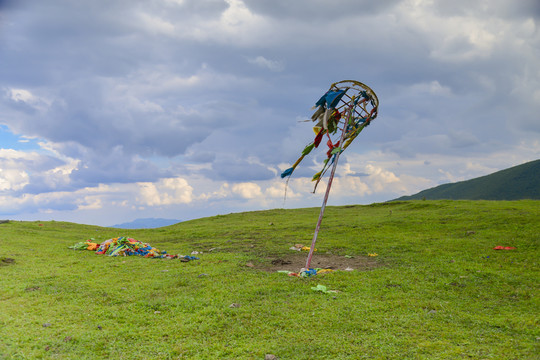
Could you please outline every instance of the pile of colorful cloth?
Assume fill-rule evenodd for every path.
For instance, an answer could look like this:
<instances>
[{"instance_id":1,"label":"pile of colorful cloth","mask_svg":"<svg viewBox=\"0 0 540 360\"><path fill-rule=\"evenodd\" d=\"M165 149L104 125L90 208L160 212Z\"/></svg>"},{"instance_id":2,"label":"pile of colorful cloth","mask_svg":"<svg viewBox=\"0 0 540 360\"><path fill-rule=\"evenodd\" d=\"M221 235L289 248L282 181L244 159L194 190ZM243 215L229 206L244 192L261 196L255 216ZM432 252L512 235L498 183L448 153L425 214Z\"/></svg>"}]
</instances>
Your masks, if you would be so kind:
<instances>
[{"instance_id":1,"label":"pile of colorful cloth","mask_svg":"<svg viewBox=\"0 0 540 360\"><path fill-rule=\"evenodd\" d=\"M169 254L165 251L161 251L146 243L127 237L118 237L103 241L102 243L97 243L93 238L68 247L75 250L88 250L95 251L96 254L114 256L127 256L136 255L148 258L154 258L179 259L186 262L192 260L198 260L197 257L186 255L173 255Z\"/></svg>"}]
</instances>

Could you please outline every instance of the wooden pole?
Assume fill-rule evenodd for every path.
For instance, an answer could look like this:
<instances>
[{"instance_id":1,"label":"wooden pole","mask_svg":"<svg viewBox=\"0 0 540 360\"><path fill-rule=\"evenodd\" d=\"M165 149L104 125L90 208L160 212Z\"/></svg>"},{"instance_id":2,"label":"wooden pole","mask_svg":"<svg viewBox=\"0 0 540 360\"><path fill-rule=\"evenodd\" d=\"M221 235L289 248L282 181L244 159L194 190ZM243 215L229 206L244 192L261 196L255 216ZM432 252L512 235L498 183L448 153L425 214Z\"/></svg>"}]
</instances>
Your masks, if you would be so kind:
<instances>
[{"instance_id":1,"label":"wooden pole","mask_svg":"<svg viewBox=\"0 0 540 360\"><path fill-rule=\"evenodd\" d=\"M335 156L335 158L329 179L322 205L315 231L306 263L306 270L309 270L310 268L312 258L315 247L315 245L322 221L326 205L335 173L337 165L341 151L338 151ZM352 111L352 107L351 107L345 121L342 132L339 144L340 144L340 147L343 146L343 142L344 138L349 122L349 118Z\"/></svg>"}]
</instances>

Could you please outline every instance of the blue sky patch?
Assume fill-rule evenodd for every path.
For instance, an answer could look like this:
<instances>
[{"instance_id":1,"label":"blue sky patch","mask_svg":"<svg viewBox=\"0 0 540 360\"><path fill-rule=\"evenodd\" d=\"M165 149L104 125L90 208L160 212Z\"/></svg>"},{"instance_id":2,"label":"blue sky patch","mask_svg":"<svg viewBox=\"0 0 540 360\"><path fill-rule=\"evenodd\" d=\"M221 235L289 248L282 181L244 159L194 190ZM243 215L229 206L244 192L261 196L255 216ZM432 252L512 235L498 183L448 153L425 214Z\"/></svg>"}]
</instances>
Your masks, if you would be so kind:
<instances>
[{"instance_id":1,"label":"blue sky patch","mask_svg":"<svg viewBox=\"0 0 540 360\"><path fill-rule=\"evenodd\" d=\"M37 139L31 139L12 133L8 127L4 125L0 125L0 148L18 150L26 151L31 150L39 150L40 148L38 142L41 140Z\"/></svg>"}]
</instances>

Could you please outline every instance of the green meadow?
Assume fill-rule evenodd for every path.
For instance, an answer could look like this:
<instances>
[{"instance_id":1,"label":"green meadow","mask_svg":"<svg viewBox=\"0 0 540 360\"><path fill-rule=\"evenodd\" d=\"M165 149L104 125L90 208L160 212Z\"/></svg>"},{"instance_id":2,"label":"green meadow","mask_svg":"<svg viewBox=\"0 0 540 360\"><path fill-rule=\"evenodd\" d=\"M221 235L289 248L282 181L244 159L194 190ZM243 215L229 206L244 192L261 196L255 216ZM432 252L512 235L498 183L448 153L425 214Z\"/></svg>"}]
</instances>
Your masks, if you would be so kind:
<instances>
[{"instance_id":1,"label":"green meadow","mask_svg":"<svg viewBox=\"0 0 540 360\"><path fill-rule=\"evenodd\" d=\"M289 250L295 244L310 245L319 212L316 208L238 213L188 221L158 229L124 230L62 222L10 222L0 224L0 359L264 359L270 355L283 359L540 359L539 288L540 201L424 201L419 200L326 208L313 263L335 271L307 278L292 277L277 270L299 271L308 253ZM72 244L92 238L99 242L118 236L129 236L172 254L188 255L197 250L199 260L189 261L96 255L93 251L68 249ZM493 250L497 246L510 246L513 250ZM319 284L332 291L317 291Z\"/></svg>"}]
</instances>

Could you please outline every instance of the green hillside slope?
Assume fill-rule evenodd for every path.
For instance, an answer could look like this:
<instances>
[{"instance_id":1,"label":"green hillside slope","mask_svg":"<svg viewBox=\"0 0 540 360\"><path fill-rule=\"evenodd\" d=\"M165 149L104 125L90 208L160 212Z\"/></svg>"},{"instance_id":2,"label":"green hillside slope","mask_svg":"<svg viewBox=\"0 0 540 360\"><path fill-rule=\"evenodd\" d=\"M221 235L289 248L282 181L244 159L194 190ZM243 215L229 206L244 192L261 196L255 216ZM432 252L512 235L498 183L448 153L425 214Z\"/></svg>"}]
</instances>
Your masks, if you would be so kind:
<instances>
[{"instance_id":1,"label":"green hillside slope","mask_svg":"<svg viewBox=\"0 0 540 360\"><path fill-rule=\"evenodd\" d=\"M436 187L425 190L413 195L401 197L395 200L403 200L426 199L433 200L442 199L465 200L509 200L532 199L540 199L540 160L536 160L484 176L465 181L440 185Z\"/></svg>"},{"instance_id":2,"label":"green hillside slope","mask_svg":"<svg viewBox=\"0 0 540 360\"><path fill-rule=\"evenodd\" d=\"M0 224L0 359L89 360L113 359L132 360L152 359L191 360L224 359L246 360L271 358L300 360L419 359L439 360L458 359L537 359L540 352L539 305L540 201L468 201L439 200L433 201L406 201L327 208L313 259L316 266L336 270L309 277L289 276L288 271L298 272L305 263L307 252L290 250L294 244L310 244L320 209L280 209L232 214L192 220L161 228L129 230L97 227L56 221L42 222L9 221ZM190 254L195 250L199 259L187 262L175 259L99 255L91 251L68 248L90 237L99 243L116 236L129 236L172 254ZM500 246L510 249L496 250Z\"/></svg>"}]
</instances>

